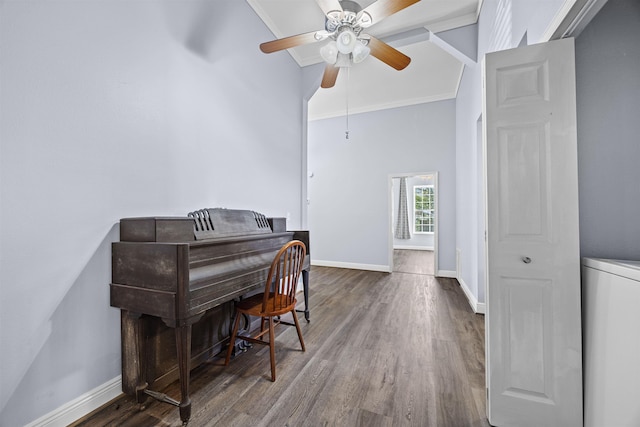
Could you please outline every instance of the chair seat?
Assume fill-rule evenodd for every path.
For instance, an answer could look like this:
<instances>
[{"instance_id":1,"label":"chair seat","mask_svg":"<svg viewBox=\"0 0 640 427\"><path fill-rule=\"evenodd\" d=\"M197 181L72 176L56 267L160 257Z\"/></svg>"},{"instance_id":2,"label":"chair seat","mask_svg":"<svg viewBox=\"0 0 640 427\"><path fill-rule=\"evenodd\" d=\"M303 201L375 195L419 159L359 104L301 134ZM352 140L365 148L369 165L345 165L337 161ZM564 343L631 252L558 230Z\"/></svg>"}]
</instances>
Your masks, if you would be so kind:
<instances>
[{"instance_id":1,"label":"chair seat","mask_svg":"<svg viewBox=\"0 0 640 427\"><path fill-rule=\"evenodd\" d=\"M289 305L285 305L286 303L285 299L287 295L271 295L268 299L267 307L282 307L281 309L273 311L269 310L268 315L262 311L264 297L264 293L259 293L236 303L236 309L246 314L258 317L273 316L281 315L291 311L296 306L297 300L294 299L293 303Z\"/></svg>"}]
</instances>

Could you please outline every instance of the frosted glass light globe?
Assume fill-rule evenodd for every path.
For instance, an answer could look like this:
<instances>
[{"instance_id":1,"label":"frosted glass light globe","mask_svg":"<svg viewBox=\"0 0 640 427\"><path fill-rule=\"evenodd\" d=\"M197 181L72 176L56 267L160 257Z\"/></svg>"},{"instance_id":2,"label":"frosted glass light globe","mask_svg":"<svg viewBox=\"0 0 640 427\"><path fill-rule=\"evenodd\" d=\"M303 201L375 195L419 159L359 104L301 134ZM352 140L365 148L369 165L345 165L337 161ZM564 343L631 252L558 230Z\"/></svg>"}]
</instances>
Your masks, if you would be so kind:
<instances>
[{"instance_id":1,"label":"frosted glass light globe","mask_svg":"<svg viewBox=\"0 0 640 427\"><path fill-rule=\"evenodd\" d=\"M352 52L357 42L357 39L355 33L349 29L348 29L341 32L338 36L336 41L338 50L344 54L348 54Z\"/></svg>"}]
</instances>

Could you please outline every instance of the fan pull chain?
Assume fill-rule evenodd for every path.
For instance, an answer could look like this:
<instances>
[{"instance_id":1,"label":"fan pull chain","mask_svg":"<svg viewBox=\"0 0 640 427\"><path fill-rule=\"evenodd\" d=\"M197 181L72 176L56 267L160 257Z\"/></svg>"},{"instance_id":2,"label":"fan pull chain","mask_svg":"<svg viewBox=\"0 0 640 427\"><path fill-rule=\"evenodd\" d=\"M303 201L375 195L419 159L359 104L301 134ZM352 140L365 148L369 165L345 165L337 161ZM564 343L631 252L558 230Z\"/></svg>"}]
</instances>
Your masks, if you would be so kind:
<instances>
[{"instance_id":1,"label":"fan pull chain","mask_svg":"<svg viewBox=\"0 0 640 427\"><path fill-rule=\"evenodd\" d=\"M345 139L349 140L349 85L350 67L346 67L347 69L347 75L346 96L346 124Z\"/></svg>"}]
</instances>

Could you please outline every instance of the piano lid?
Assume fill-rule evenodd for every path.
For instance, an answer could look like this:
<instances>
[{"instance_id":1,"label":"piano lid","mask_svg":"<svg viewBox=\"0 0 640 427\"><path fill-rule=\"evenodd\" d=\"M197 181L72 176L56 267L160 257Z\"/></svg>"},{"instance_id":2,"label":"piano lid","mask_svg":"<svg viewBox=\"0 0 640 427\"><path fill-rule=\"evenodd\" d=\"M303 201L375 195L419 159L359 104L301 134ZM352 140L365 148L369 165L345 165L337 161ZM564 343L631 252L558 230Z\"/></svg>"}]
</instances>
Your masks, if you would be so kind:
<instances>
[{"instance_id":1,"label":"piano lid","mask_svg":"<svg viewBox=\"0 0 640 427\"><path fill-rule=\"evenodd\" d=\"M203 240L230 237L266 234L284 231L285 226L271 219L274 231L270 222L264 215L254 211L217 208L208 208L189 213L186 217L150 217L124 218L120 220L120 242L192 242L196 240Z\"/></svg>"}]
</instances>

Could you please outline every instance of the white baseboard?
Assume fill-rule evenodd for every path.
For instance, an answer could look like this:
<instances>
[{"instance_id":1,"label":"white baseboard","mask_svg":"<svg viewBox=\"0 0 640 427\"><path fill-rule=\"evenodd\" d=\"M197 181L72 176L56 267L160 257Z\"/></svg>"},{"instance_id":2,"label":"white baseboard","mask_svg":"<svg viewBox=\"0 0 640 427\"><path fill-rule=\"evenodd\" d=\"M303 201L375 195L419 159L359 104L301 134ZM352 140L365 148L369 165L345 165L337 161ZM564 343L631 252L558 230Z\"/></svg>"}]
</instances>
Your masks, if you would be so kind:
<instances>
[{"instance_id":1,"label":"white baseboard","mask_svg":"<svg viewBox=\"0 0 640 427\"><path fill-rule=\"evenodd\" d=\"M417 250L430 251L434 251L434 247L432 246L422 246L402 245L394 245L393 247L394 249L407 250Z\"/></svg>"},{"instance_id":2,"label":"white baseboard","mask_svg":"<svg viewBox=\"0 0 640 427\"><path fill-rule=\"evenodd\" d=\"M458 277L457 279L473 311L477 314L485 314L485 303L479 303L476 297L472 293L462 278Z\"/></svg>"},{"instance_id":3,"label":"white baseboard","mask_svg":"<svg viewBox=\"0 0 640 427\"><path fill-rule=\"evenodd\" d=\"M71 401L30 423L26 427L64 427L76 421L122 394L122 377L118 376Z\"/></svg>"},{"instance_id":4,"label":"white baseboard","mask_svg":"<svg viewBox=\"0 0 640 427\"><path fill-rule=\"evenodd\" d=\"M311 260L311 265L316 266L328 267L343 268L351 269L372 271L387 272L391 272L391 269L389 265L378 265L366 264L350 263L331 261L315 260Z\"/></svg>"},{"instance_id":5,"label":"white baseboard","mask_svg":"<svg viewBox=\"0 0 640 427\"><path fill-rule=\"evenodd\" d=\"M435 275L436 277L455 278L456 278L456 273L455 271L443 270L437 270L436 274Z\"/></svg>"}]
</instances>

